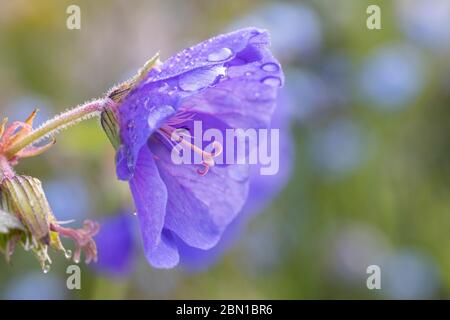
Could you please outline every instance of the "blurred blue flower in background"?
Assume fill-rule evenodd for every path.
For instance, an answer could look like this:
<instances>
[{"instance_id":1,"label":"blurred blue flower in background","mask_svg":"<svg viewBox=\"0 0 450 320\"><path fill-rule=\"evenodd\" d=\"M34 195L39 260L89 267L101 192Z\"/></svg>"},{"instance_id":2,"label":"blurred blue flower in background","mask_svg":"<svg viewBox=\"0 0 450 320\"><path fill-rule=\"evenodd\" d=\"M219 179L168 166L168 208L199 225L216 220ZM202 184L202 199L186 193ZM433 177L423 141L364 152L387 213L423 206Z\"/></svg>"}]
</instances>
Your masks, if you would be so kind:
<instances>
[{"instance_id":1,"label":"blurred blue flower in background","mask_svg":"<svg viewBox=\"0 0 450 320\"><path fill-rule=\"evenodd\" d=\"M34 109L38 108L39 110L34 120L34 127L37 127L50 117L53 113L53 108L51 103L46 97L38 95L27 95L29 96L24 96L8 104L3 112L6 117L13 121L23 121L31 114Z\"/></svg>"},{"instance_id":2,"label":"blurred blue flower in background","mask_svg":"<svg viewBox=\"0 0 450 320\"><path fill-rule=\"evenodd\" d=\"M322 26L318 15L312 8L304 4L277 3L264 6L257 9L241 19L238 20L231 25L229 30L231 30L246 26L254 26L270 30L271 36L272 49L276 55L282 59L303 59L313 57L320 50L322 42Z\"/></svg>"},{"instance_id":3,"label":"blurred blue flower in background","mask_svg":"<svg viewBox=\"0 0 450 320\"><path fill-rule=\"evenodd\" d=\"M362 67L359 83L363 96L369 104L384 110L396 110L400 108L405 107L413 101L420 93L424 84L424 64L421 55L417 49L411 46L405 45L389 45L377 49L371 54L367 58Z\"/></svg>"},{"instance_id":4,"label":"blurred blue flower in background","mask_svg":"<svg viewBox=\"0 0 450 320\"><path fill-rule=\"evenodd\" d=\"M318 168L320 173L326 176L336 177L344 175L350 172L359 166L366 155L365 148L366 143L360 127L355 123L348 119L335 119L324 128L319 128L310 141L311 154L313 159L313 164Z\"/></svg>"},{"instance_id":5,"label":"blurred blue flower in background","mask_svg":"<svg viewBox=\"0 0 450 320\"><path fill-rule=\"evenodd\" d=\"M438 50L450 48L450 2L447 0L435 0L431 2L426 0L402 0L397 2L397 15L399 16L400 26L408 38L429 48Z\"/></svg>"},{"instance_id":6,"label":"blurred blue flower in background","mask_svg":"<svg viewBox=\"0 0 450 320\"><path fill-rule=\"evenodd\" d=\"M294 116L298 121L303 122L318 113L326 109L329 105L329 97L326 83L316 74L307 70L297 69L291 70L286 77L286 88L296 105L294 108Z\"/></svg>"},{"instance_id":7,"label":"blurred blue flower in background","mask_svg":"<svg viewBox=\"0 0 450 320\"><path fill-rule=\"evenodd\" d=\"M349 56L341 52L335 52L325 57L319 67L319 72L321 77L327 86L327 90L326 94L329 96L330 104L335 108L339 106L347 106L351 105L351 80L354 74L354 66Z\"/></svg>"},{"instance_id":8,"label":"blurred blue flower in background","mask_svg":"<svg viewBox=\"0 0 450 320\"><path fill-rule=\"evenodd\" d=\"M436 265L431 257L414 250L402 250L390 256L382 268L382 288L389 298L394 299L431 299L436 297L441 279Z\"/></svg>"},{"instance_id":9,"label":"blurred blue flower in background","mask_svg":"<svg viewBox=\"0 0 450 320\"><path fill-rule=\"evenodd\" d=\"M66 287L66 281L60 279L54 274L45 274L41 272L32 272L27 274L21 274L16 278L11 279L7 285L4 295L4 299L17 300L26 300L30 299L35 300L62 299L68 298L67 295L68 291Z\"/></svg>"},{"instance_id":10,"label":"blurred blue flower in background","mask_svg":"<svg viewBox=\"0 0 450 320\"><path fill-rule=\"evenodd\" d=\"M257 228L245 232L238 249L241 254L237 264L244 269L248 275L257 276L272 272L283 262L282 255L287 251L283 249L283 240L281 236L274 227L275 221L270 221L270 219Z\"/></svg>"},{"instance_id":11,"label":"blurred blue flower in background","mask_svg":"<svg viewBox=\"0 0 450 320\"><path fill-rule=\"evenodd\" d=\"M125 276L131 273L134 268L135 262L135 255L137 246L135 237L137 237L138 233L136 217L126 213L120 214L106 218L102 221L100 230L95 238L97 246L98 256L97 263L93 264L94 269L110 276Z\"/></svg>"},{"instance_id":12,"label":"blurred blue flower in background","mask_svg":"<svg viewBox=\"0 0 450 320\"><path fill-rule=\"evenodd\" d=\"M81 178L75 177L66 177L68 178L46 181L44 186L48 199L52 206L53 211L55 212L56 216L59 221L71 220L73 219L78 221L82 220L91 214L91 207L90 198L85 184Z\"/></svg>"},{"instance_id":13,"label":"blurred blue flower in background","mask_svg":"<svg viewBox=\"0 0 450 320\"><path fill-rule=\"evenodd\" d=\"M366 271L368 266L373 265L377 265L381 266L389 252L390 247L384 233L372 226L357 222L353 222L332 230L328 236L329 240L327 243L330 247L329 257L331 258L330 265L332 271L337 275L339 280L351 283L356 283L361 284L367 277Z\"/></svg>"}]
</instances>

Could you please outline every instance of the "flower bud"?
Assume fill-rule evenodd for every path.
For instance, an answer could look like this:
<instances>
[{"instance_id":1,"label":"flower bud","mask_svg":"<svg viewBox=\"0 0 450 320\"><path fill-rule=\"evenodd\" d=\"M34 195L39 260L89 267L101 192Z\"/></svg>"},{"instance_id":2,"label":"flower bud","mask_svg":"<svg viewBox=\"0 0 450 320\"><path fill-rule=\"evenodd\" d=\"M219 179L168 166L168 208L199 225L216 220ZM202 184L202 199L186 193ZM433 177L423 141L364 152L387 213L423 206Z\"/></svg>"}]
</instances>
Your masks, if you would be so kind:
<instances>
[{"instance_id":1,"label":"flower bud","mask_svg":"<svg viewBox=\"0 0 450 320\"><path fill-rule=\"evenodd\" d=\"M63 251L66 257L70 259L71 253L63 247L60 239L60 235L74 239L76 246L74 256L74 261L78 262L80 258L81 250L84 249L87 263L92 260L96 260L97 254L95 243L92 238L98 231L98 224L91 221L86 221L83 229L74 229L61 227L55 217L46 198L41 182L37 179L29 176L14 175L11 177L4 177L0 184L0 217L4 217L0 221L0 248L5 254L8 261L17 243L21 244L26 251L31 250L37 257L44 271L48 271L51 260L48 254L48 246L59 251Z\"/></svg>"}]
</instances>

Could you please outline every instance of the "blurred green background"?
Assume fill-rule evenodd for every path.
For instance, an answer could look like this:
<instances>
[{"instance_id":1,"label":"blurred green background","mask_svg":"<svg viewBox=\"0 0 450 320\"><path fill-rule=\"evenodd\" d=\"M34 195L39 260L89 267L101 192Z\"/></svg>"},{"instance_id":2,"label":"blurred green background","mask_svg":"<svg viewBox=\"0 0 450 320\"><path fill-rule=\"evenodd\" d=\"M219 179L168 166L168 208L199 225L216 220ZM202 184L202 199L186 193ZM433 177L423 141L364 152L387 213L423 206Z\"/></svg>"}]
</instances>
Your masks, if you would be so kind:
<instances>
[{"instance_id":1,"label":"blurred green background","mask_svg":"<svg viewBox=\"0 0 450 320\"><path fill-rule=\"evenodd\" d=\"M274 52L283 64L287 79L284 91L290 100L293 113L292 130L295 140L295 166L289 183L267 210L254 218L236 245L208 270L194 273L181 270L154 270L146 262L141 249L136 253L138 261L134 273L126 277L101 276L82 264L82 290L66 289L66 260L55 253L51 273L43 274L35 258L21 249L16 250L11 266L0 260L0 298L119 299L173 298L330 299L353 298L450 298L450 129L450 0L365 1L355 0L279 1L235 0L223 1L156 1L0 0L0 106L2 115L21 121L37 106L41 109L38 122L69 107L101 95L112 85L126 79L158 50L163 60L179 50L214 35L249 25L266 28L271 32ZM22 161L16 171L40 178L58 220L98 218L114 214L125 207L133 211L127 184L116 181L112 148L95 119L69 129L57 136L57 144L43 156ZM381 266L381 290L368 290L366 286L366 267L373 264ZM382 30L368 30L366 8L371 3L381 7ZM81 30L68 30L66 9L71 3L81 7Z\"/></svg>"}]
</instances>

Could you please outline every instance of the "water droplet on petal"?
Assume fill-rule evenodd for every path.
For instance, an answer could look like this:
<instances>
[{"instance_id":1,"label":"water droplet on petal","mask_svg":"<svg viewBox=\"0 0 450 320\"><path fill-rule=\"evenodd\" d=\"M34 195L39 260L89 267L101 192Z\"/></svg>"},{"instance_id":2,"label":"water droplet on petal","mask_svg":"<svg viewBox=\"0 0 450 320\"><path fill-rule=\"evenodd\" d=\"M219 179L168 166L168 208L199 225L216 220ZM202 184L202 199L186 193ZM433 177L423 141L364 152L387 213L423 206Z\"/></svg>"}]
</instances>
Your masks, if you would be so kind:
<instances>
[{"instance_id":1,"label":"water droplet on petal","mask_svg":"<svg viewBox=\"0 0 450 320\"><path fill-rule=\"evenodd\" d=\"M252 72L247 71L246 73L245 71L245 76L251 76L252 74Z\"/></svg>"},{"instance_id":2,"label":"water droplet on petal","mask_svg":"<svg viewBox=\"0 0 450 320\"><path fill-rule=\"evenodd\" d=\"M217 80L221 77L225 76L226 72L226 68L222 66L215 66L211 68L203 68L194 70L180 77L179 82L179 87L184 91L196 91L207 87L215 84Z\"/></svg>"},{"instance_id":3,"label":"water droplet on petal","mask_svg":"<svg viewBox=\"0 0 450 320\"><path fill-rule=\"evenodd\" d=\"M168 90L168 95L170 96L174 94L179 90L177 86L173 87L169 92Z\"/></svg>"},{"instance_id":4,"label":"water droplet on petal","mask_svg":"<svg viewBox=\"0 0 450 320\"><path fill-rule=\"evenodd\" d=\"M65 258L67 259L70 259L72 256L72 251L70 250L66 250L64 256L65 254Z\"/></svg>"},{"instance_id":5,"label":"water droplet on petal","mask_svg":"<svg viewBox=\"0 0 450 320\"><path fill-rule=\"evenodd\" d=\"M126 160L127 168L129 172L130 173L134 172L135 164L134 157L132 153L131 154L131 150L127 149L127 153Z\"/></svg>"},{"instance_id":6,"label":"water droplet on petal","mask_svg":"<svg viewBox=\"0 0 450 320\"><path fill-rule=\"evenodd\" d=\"M158 92L166 92L170 87L168 83L166 82L165 82L158 88ZM143 104L147 107L145 108L148 108L147 104Z\"/></svg>"},{"instance_id":7,"label":"water droplet on petal","mask_svg":"<svg viewBox=\"0 0 450 320\"><path fill-rule=\"evenodd\" d=\"M127 126L128 130L132 130L134 128L135 124L134 125L134 120L129 120L127 124Z\"/></svg>"},{"instance_id":8,"label":"water droplet on petal","mask_svg":"<svg viewBox=\"0 0 450 320\"><path fill-rule=\"evenodd\" d=\"M281 86L281 79L277 77L267 77L263 79L262 82L263 83L270 86L274 87L278 87Z\"/></svg>"},{"instance_id":9,"label":"water droplet on petal","mask_svg":"<svg viewBox=\"0 0 450 320\"><path fill-rule=\"evenodd\" d=\"M229 58L233 55L233 51L230 49L225 47L217 51L213 52L208 55L208 60L212 62L216 62L225 60Z\"/></svg>"},{"instance_id":10,"label":"water droplet on petal","mask_svg":"<svg viewBox=\"0 0 450 320\"><path fill-rule=\"evenodd\" d=\"M175 112L175 110L172 106L168 105L162 105L158 106L154 106L150 112L148 117L147 120L149 126L152 130L157 128L161 120L171 115Z\"/></svg>"},{"instance_id":11,"label":"water droplet on petal","mask_svg":"<svg viewBox=\"0 0 450 320\"><path fill-rule=\"evenodd\" d=\"M47 274L50 270L51 268L49 264L47 264L43 266L43 273Z\"/></svg>"},{"instance_id":12,"label":"water droplet on petal","mask_svg":"<svg viewBox=\"0 0 450 320\"><path fill-rule=\"evenodd\" d=\"M263 64L261 67L264 71L271 72L275 72L279 70L279 66L277 64L273 63L265 63L267 64Z\"/></svg>"}]
</instances>

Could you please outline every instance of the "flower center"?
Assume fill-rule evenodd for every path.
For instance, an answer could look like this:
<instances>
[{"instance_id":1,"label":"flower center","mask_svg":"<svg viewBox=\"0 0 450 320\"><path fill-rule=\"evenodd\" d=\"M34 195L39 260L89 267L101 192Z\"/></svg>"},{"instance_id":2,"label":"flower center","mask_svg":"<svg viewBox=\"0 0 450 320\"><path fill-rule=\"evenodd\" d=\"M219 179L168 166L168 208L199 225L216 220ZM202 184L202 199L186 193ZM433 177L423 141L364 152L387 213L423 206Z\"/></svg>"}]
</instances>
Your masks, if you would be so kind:
<instances>
[{"instance_id":1,"label":"flower center","mask_svg":"<svg viewBox=\"0 0 450 320\"><path fill-rule=\"evenodd\" d=\"M172 144L172 140L186 147L201 156L202 162L202 168L198 169L197 172L199 175L204 176L209 170L209 168L214 166L215 164L214 158L218 156L222 153L223 149L222 145L219 142L215 141L212 144L213 148L213 152L208 152L187 140L185 138L194 138L187 133L188 131L181 127L179 128L174 127L172 124L179 124L187 120L182 121L180 118L176 118L171 122L161 127L158 131L174 148L177 147Z\"/></svg>"}]
</instances>

